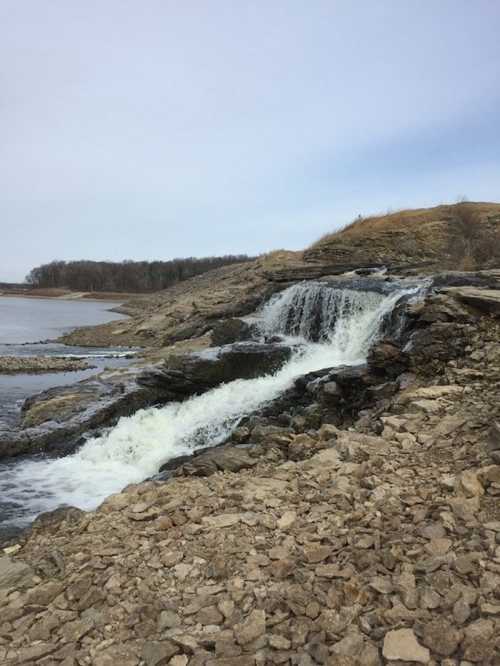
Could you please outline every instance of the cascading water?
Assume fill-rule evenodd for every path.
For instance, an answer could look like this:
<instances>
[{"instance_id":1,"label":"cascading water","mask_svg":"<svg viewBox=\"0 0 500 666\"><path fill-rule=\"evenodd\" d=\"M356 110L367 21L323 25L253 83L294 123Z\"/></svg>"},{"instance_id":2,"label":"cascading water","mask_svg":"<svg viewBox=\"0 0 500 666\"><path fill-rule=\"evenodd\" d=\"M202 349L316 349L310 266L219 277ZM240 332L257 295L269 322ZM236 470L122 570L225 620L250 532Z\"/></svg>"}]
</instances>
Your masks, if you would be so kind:
<instances>
[{"instance_id":1,"label":"cascading water","mask_svg":"<svg viewBox=\"0 0 500 666\"><path fill-rule=\"evenodd\" d=\"M272 298L264 307L261 314L260 327L264 333L298 337L309 342L325 342L338 347L348 354L349 338L354 346L352 352L357 347L361 354L367 351L373 338L378 332L378 320L391 310L394 304L402 296L400 291L393 292L391 298L386 298L387 295L371 291L363 291L351 289L334 289L320 282L314 283L299 283Z\"/></svg>"},{"instance_id":2,"label":"cascading water","mask_svg":"<svg viewBox=\"0 0 500 666\"><path fill-rule=\"evenodd\" d=\"M418 291L417 287L401 287L389 294L343 289L333 289L321 283L301 283L291 287L271 299L259 314L258 321L261 331L266 335L292 336L302 342L289 362L276 373L255 379L234 381L180 403L170 403L163 407L143 409L132 416L121 418L117 425L102 436L90 439L75 454L59 459L26 460L3 466L0 471L0 496L9 508L6 522L18 525L26 524L41 512L53 509L62 504L69 504L85 509L94 508L107 496L122 489L126 485L153 476L165 461L199 448L216 444L224 440L243 417L255 411L291 387L298 376L326 367L363 363L370 347L379 334L383 320L401 298Z\"/></svg>"}]
</instances>

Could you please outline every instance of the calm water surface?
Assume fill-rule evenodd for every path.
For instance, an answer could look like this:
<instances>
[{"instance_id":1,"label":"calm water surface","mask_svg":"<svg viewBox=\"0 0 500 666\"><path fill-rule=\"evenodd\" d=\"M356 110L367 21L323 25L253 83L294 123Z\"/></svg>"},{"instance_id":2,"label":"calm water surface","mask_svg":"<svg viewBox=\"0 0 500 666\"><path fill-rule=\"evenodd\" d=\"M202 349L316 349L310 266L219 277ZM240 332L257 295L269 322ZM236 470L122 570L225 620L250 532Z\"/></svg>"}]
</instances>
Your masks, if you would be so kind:
<instances>
[{"instance_id":1,"label":"calm water surface","mask_svg":"<svg viewBox=\"0 0 500 666\"><path fill-rule=\"evenodd\" d=\"M29 396L52 387L74 383L90 376L107 367L120 367L130 362L129 350L122 349L69 347L58 343L42 342L37 341L57 338L64 333L81 326L94 325L125 318L121 314L110 312L110 308L118 306L116 302L97 301L4 297L0 297L0 355L17 356L72 356L84 358L95 368L82 371L57 373L33 374L0 375L0 429L9 428L17 422L23 401Z\"/></svg>"},{"instance_id":2,"label":"calm water surface","mask_svg":"<svg viewBox=\"0 0 500 666\"><path fill-rule=\"evenodd\" d=\"M95 325L123 318L123 315L109 311L111 307L116 307L118 303L99 301L73 300L6 297L0 296L0 344L34 342L56 338L72 329L80 326Z\"/></svg>"}]
</instances>

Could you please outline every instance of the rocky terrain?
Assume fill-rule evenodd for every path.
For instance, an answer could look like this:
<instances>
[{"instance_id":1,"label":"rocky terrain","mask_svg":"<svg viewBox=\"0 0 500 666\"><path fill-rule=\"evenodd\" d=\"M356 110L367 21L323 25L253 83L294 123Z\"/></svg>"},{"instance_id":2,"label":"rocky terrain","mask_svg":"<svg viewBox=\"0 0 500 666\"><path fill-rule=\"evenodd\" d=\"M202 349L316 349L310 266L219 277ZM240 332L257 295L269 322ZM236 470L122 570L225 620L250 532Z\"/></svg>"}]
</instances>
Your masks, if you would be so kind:
<instances>
[{"instance_id":1,"label":"rocky terrain","mask_svg":"<svg viewBox=\"0 0 500 666\"><path fill-rule=\"evenodd\" d=\"M0 374L11 374L26 373L31 374L53 372L63 372L83 370L93 367L85 361L81 359L64 358L54 357L43 357L35 356L31 357L11 356L0 356Z\"/></svg>"},{"instance_id":2,"label":"rocky terrain","mask_svg":"<svg viewBox=\"0 0 500 666\"><path fill-rule=\"evenodd\" d=\"M325 368L297 378L290 390L243 420L222 445L167 462L155 478L123 489L90 513L68 506L40 516L26 533L4 545L0 561L0 663L54 666L237 666L277 664L344 666L423 664L449 666L500 665L500 270L437 273L424 267L437 258L417 250L411 255L418 268L399 271L432 277L432 286L419 302L403 300L384 324L383 335L370 350L366 364ZM365 275L373 258L361 239L344 263L336 253L337 236L330 241L333 254L317 253L276 253L252 263L221 269L180 284L153 299L127 321L74 332L71 343L134 344L150 347L138 365L35 396L24 405L22 429L0 435L3 456L74 445L81 434L151 403L180 400L238 377L253 377L281 366L292 352L282 341L253 339L252 324L241 319L274 293L299 280L323 278L329 286L352 288L357 277L337 275L353 268ZM382 289L394 279L394 267L367 289ZM490 206L478 211L487 225L496 214ZM401 234L385 236L387 245L401 243ZM434 209L433 227L435 231L443 210ZM206 349L223 344L216 353Z\"/></svg>"},{"instance_id":3,"label":"rocky terrain","mask_svg":"<svg viewBox=\"0 0 500 666\"><path fill-rule=\"evenodd\" d=\"M151 481L129 487L105 501L97 511L88 513L69 508L41 516L21 541L6 548L0 562L0 662L7 664L85 665L204 665L289 664L312 665L441 664L448 666L500 663L500 325L497 290L475 290L473 306L467 289L456 287L434 293L407 308L407 330L399 341L387 337L373 348L366 367L325 370L299 379L291 391L240 426L226 445L178 463L163 481Z\"/></svg>"}]
</instances>

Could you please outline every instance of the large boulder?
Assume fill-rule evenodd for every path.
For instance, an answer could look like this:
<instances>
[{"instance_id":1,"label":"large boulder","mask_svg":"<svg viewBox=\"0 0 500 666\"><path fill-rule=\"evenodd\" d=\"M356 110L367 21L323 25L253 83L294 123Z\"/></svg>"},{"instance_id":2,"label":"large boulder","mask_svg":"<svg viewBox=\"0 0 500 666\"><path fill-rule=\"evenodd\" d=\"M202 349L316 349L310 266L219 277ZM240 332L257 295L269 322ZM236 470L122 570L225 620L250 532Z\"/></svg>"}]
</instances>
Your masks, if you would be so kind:
<instances>
[{"instance_id":1,"label":"large boulder","mask_svg":"<svg viewBox=\"0 0 500 666\"><path fill-rule=\"evenodd\" d=\"M373 346L368 355L368 366L373 373L387 376L395 378L407 369L408 365L408 356L398 345L387 340L383 340Z\"/></svg>"},{"instance_id":2,"label":"large boulder","mask_svg":"<svg viewBox=\"0 0 500 666\"><path fill-rule=\"evenodd\" d=\"M291 356L291 347L279 344L240 343L195 354L174 356L170 358L163 367L157 367L146 371L137 379L141 385L164 390L174 399L180 399L204 392L219 385L239 378L250 379L278 370Z\"/></svg>"},{"instance_id":3,"label":"large boulder","mask_svg":"<svg viewBox=\"0 0 500 666\"><path fill-rule=\"evenodd\" d=\"M160 468L161 473L167 471L174 469L174 476L208 476L219 471L237 472L243 469L251 467L257 464L257 460L251 457L246 450L232 446L225 446L212 449L205 451L179 461L174 460Z\"/></svg>"},{"instance_id":4,"label":"large boulder","mask_svg":"<svg viewBox=\"0 0 500 666\"><path fill-rule=\"evenodd\" d=\"M222 346L228 344L249 340L252 336L252 327L243 320L235 318L229 318L229 319L221 321L214 325L211 334L211 341L214 346Z\"/></svg>"}]
</instances>

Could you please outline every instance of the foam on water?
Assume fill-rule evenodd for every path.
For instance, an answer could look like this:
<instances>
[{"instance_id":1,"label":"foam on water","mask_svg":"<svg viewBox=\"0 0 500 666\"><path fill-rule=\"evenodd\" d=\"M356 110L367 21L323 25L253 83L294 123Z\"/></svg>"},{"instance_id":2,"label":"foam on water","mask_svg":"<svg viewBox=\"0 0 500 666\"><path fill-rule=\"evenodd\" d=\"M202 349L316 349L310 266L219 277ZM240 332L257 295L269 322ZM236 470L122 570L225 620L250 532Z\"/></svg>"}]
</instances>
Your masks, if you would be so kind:
<instances>
[{"instance_id":1,"label":"foam on water","mask_svg":"<svg viewBox=\"0 0 500 666\"><path fill-rule=\"evenodd\" d=\"M171 403L163 407L143 409L129 417L121 418L117 425L102 436L90 439L75 454L55 460L28 460L0 469L0 495L12 508L11 522L18 524L29 522L38 514L66 503L85 509L94 508L107 496L134 482L138 482L155 474L163 463L174 457L191 452L195 449L216 444L225 439L242 418L274 399L291 386L298 376L326 367L363 362L371 345L379 333L382 321L402 296L417 290L412 288L386 295L369 292L328 289L319 283L294 285L271 300L260 313L260 326L265 333L290 335L304 343L294 354L290 361L276 373L255 379L233 381L181 403Z\"/></svg>"}]
</instances>

